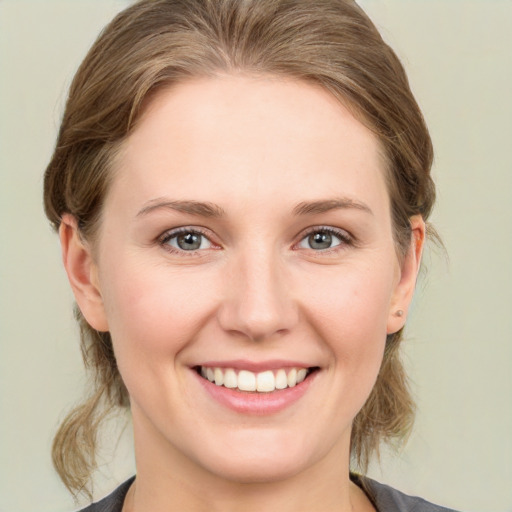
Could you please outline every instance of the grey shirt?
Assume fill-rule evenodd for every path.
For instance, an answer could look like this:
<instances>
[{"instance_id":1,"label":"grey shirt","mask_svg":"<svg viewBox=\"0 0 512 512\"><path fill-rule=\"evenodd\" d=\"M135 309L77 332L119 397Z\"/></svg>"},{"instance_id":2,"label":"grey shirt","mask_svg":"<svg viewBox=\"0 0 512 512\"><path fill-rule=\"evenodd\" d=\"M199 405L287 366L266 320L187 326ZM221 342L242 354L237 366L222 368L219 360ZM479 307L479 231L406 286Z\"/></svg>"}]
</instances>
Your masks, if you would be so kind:
<instances>
[{"instance_id":1,"label":"grey shirt","mask_svg":"<svg viewBox=\"0 0 512 512\"><path fill-rule=\"evenodd\" d=\"M454 510L439 506L428 502L421 498L409 496L393 488L365 477L365 482L366 492L374 505L378 512L455 512ZM121 485L112 493L100 501L92 504L80 512L121 512L125 496L129 488L135 477L133 477ZM352 477L355 483L361 486L360 478L356 477Z\"/></svg>"}]
</instances>

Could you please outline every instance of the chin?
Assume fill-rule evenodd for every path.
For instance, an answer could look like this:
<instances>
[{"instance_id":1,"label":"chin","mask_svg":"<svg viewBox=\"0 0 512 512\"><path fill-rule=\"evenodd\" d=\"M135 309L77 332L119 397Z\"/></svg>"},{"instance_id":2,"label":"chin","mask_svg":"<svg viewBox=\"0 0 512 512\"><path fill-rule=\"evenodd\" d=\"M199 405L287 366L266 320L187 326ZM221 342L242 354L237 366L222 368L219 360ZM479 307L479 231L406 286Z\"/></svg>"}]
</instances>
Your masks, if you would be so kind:
<instances>
[{"instance_id":1,"label":"chin","mask_svg":"<svg viewBox=\"0 0 512 512\"><path fill-rule=\"evenodd\" d=\"M281 435L272 435L267 431L259 434L252 431L249 435L236 435L230 436L229 441L220 448L221 444L216 444L211 452L206 446L196 461L209 472L227 481L243 484L276 482L288 479L303 471L312 464L315 457L310 456L307 444L301 439L293 439L293 434L279 433Z\"/></svg>"},{"instance_id":2,"label":"chin","mask_svg":"<svg viewBox=\"0 0 512 512\"><path fill-rule=\"evenodd\" d=\"M247 484L268 483L282 481L292 477L304 469L300 463L295 463L290 460L283 460L278 457L259 457L225 461L216 461L207 468L210 472L223 480L239 484Z\"/></svg>"}]
</instances>

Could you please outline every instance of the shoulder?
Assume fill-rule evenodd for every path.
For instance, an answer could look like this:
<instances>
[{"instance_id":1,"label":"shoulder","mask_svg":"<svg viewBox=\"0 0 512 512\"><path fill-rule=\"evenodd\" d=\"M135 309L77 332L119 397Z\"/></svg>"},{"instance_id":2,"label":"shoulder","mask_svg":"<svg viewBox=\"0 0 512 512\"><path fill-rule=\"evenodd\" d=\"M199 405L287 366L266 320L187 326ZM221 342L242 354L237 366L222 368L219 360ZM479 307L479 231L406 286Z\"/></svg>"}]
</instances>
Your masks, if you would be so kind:
<instances>
[{"instance_id":1,"label":"shoulder","mask_svg":"<svg viewBox=\"0 0 512 512\"><path fill-rule=\"evenodd\" d=\"M389 486L380 483L368 478L364 478L364 484L360 478L358 484L362 486L374 503L379 512L455 512L454 510L430 503L422 498L407 495Z\"/></svg>"},{"instance_id":2,"label":"shoulder","mask_svg":"<svg viewBox=\"0 0 512 512\"><path fill-rule=\"evenodd\" d=\"M130 486L136 477L133 477L123 483L110 494L101 500L90 505L79 512L121 512L122 510L124 500Z\"/></svg>"}]
</instances>

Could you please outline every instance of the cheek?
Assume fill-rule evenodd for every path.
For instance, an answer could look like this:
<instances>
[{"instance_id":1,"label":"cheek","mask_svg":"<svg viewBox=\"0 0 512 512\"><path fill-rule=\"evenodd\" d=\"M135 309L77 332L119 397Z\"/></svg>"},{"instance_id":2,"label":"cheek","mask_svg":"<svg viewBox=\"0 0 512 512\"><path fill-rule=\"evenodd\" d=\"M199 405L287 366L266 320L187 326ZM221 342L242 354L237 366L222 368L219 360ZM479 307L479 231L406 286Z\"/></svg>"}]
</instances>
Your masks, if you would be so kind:
<instances>
[{"instance_id":1,"label":"cheek","mask_svg":"<svg viewBox=\"0 0 512 512\"><path fill-rule=\"evenodd\" d=\"M120 368L126 364L143 364L143 361L152 361L152 365L160 366L179 353L196 335L210 315L214 306L213 285L204 286L205 278L200 272L193 273L171 269L162 266L118 264L115 268L111 268L104 287L107 291L104 295L105 307L116 354Z\"/></svg>"},{"instance_id":2,"label":"cheek","mask_svg":"<svg viewBox=\"0 0 512 512\"><path fill-rule=\"evenodd\" d=\"M306 298L312 322L316 319L317 324L327 327L331 326L341 332L352 332L355 338L359 338L358 332L362 334L371 330L386 332L386 325L392 298L394 286L394 277L387 272L381 272L375 269L364 267L360 269L348 268L344 269L334 268L327 272L312 274L304 283L302 296Z\"/></svg>"},{"instance_id":3,"label":"cheek","mask_svg":"<svg viewBox=\"0 0 512 512\"><path fill-rule=\"evenodd\" d=\"M345 270L337 268L322 275L317 274L315 278L305 283L304 289L308 291L308 302L304 309L310 323L331 352L334 365L343 367L343 375L359 376L368 375L370 379L378 373L385 345L387 332L387 323L394 283L393 276L375 266L363 267L356 271L352 267Z\"/></svg>"}]
</instances>

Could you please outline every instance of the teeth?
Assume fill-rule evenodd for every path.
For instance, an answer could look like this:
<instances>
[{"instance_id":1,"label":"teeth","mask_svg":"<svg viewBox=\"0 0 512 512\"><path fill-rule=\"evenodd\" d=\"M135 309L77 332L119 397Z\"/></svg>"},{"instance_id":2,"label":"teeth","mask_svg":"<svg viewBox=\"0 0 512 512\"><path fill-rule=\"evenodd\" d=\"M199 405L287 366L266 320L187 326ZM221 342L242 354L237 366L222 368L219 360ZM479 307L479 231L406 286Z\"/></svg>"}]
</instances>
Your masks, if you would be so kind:
<instances>
[{"instance_id":1,"label":"teeth","mask_svg":"<svg viewBox=\"0 0 512 512\"><path fill-rule=\"evenodd\" d=\"M233 369L227 369L224 374L224 386L228 388L236 388L238 385L238 381L237 376Z\"/></svg>"},{"instance_id":2,"label":"teeth","mask_svg":"<svg viewBox=\"0 0 512 512\"><path fill-rule=\"evenodd\" d=\"M275 379L274 375L272 371L266 371L257 374L257 384L256 389L260 392L270 392L275 390Z\"/></svg>"},{"instance_id":3,"label":"teeth","mask_svg":"<svg viewBox=\"0 0 512 512\"><path fill-rule=\"evenodd\" d=\"M301 383L305 378L307 374L307 370L305 369L300 369L297 371L297 375L296 382L297 384Z\"/></svg>"},{"instance_id":4,"label":"teeth","mask_svg":"<svg viewBox=\"0 0 512 512\"><path fill-rule=\"evenodd\" d=\"M293 387L296 385L297 381L297 371L294 367L288 374L287 379L288 387Z\"/></svg>"},{"instance_id":5,"label":"teeth","mask_svg":"<svg viewBox=\"0 0 512 512\"><path fill-rule=\"evenodd\" d=\"M256 391L256 376L254 373L247 371L243 370L238 373L238 388L243 391Z\"/></svg>"},{"instance_id":6,"label":"teeth","mask_svg":"<svg viewBox=\"0 0 512 512\"><path fill-rule=\"evenodd\" d=\"M275 381L275 385L276 389L285 389L288 385L287 380L287 376L285 370L281 369L276 373Z\"/></svg>"},{"instance_id":7,"label":"teeth","mask_svg":"<svg viewBox=\"0 0 512 512\"><path fill-rule=\"evenodd\" d=\"M237 373L234 369L230 368L208 367L200 367L200 375L218 386L222 386L233 389L237 388L242 391L267 393L295 386L304 381L308 373L307 368L302 368L280 369L276 371L269 370L257 373L245 370L241 370Z\"/></svg>"},{"instance_id":8,"label":"teeth","mask_svg":"<svg viewBox=\"0 0 512 512\"><path fill-rule=\"evenodd\" d=\"M224 381L224 376L222 370L219 368L215 368L214 371L214 378L215 384L219 386L223 385Z\"/></svg>"}]
</instances>

